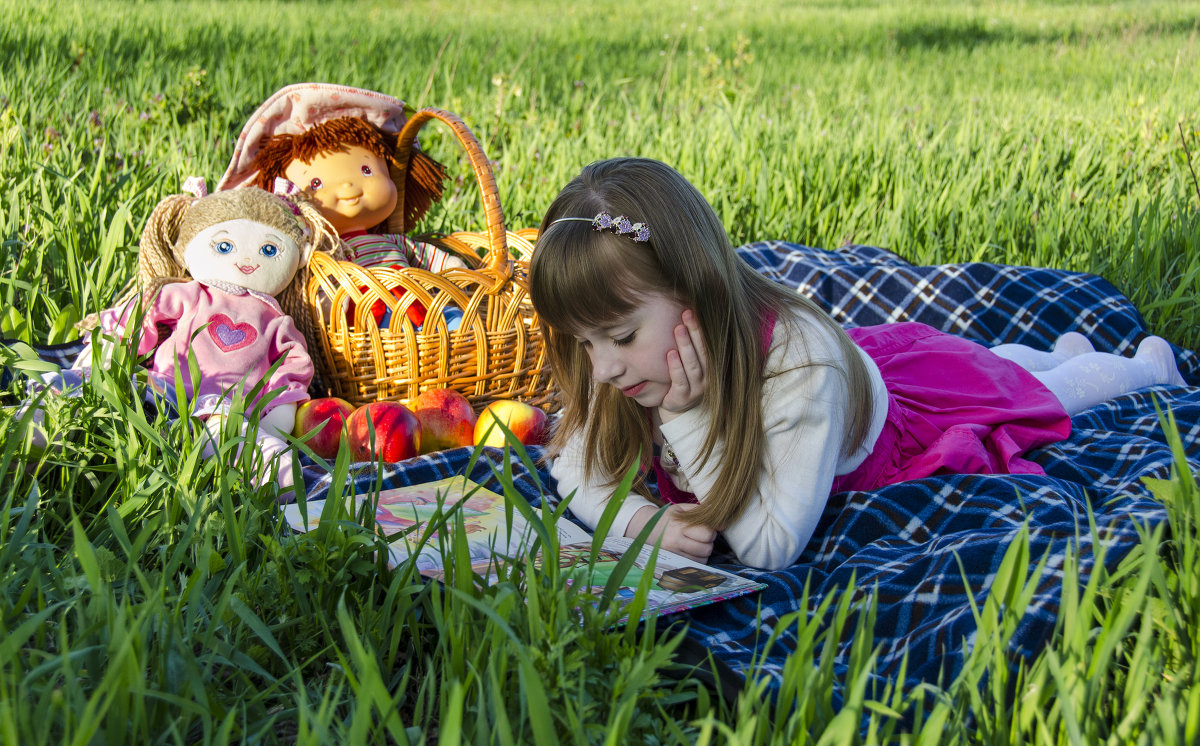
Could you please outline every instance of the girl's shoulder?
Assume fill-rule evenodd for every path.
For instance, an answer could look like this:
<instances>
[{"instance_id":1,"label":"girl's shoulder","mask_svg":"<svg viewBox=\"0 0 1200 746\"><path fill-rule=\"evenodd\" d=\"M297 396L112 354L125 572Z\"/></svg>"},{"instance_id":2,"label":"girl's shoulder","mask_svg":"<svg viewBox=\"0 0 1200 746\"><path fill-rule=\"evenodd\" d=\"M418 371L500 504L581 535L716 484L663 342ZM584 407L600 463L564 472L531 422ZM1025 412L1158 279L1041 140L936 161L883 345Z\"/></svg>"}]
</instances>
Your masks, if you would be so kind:
<instances>
[{"instance_id":1,"label":"girl's shoulder","mask_svg":"<svg viewBox=\"0 0 1200 746\"><path fill-rule=\"evenodd\" d=\"M820 315L800 306L789 306L779 311L771 339L766 366L778 370L811 363L826 363L843 361L843 348L839 345L835 323L828 316Z\"/></svg>"}]
</instances>

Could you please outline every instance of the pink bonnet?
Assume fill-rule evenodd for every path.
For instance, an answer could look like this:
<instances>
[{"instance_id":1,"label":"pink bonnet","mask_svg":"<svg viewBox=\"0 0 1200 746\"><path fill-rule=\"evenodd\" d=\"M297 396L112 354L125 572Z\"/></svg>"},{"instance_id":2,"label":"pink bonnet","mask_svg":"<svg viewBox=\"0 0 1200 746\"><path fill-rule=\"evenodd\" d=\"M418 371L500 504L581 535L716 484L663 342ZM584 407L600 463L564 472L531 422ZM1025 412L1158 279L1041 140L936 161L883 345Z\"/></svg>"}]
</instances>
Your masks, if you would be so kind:
<instances>
[{"instance_id":1,"label":"pink bonnet","mask_svg":"<svg viewBox=\"0 0 1200 746\"><path fill-rule=\"evenodd\" d=\"M264 138L279 134L299 134L324 121L344 117L362 118L390 133L398 133L407 120L406 105L398 99L376 92L342 85L318 83L301 83L283 87L268 98L250 117L239 135L231 162L217 186L217 191L246 186L251 183L256 171L251 165Z\"/></svg>"}]
</instances>

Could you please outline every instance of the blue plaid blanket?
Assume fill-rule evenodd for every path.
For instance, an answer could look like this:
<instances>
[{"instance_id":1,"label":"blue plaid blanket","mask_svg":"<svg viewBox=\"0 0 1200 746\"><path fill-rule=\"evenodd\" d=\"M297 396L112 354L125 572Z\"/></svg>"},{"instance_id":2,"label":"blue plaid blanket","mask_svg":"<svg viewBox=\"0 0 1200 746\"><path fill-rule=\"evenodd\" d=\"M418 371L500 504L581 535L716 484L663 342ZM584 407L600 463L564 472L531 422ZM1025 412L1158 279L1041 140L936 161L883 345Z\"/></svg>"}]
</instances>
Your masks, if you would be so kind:
<instances>
[{"instance_id":1,"label":"blue plaid blanket","mask_svg":"<svg viewBox=\"0 0 1200 746\"><path fill-rule=\"evenodd\" d=\"M958 671L975 629L970 603L983 603L1004 555L1024 526L1029 528L1031 566L1046 558L1045 572L1011 644L1015 654L1035 655L1054 630L1066 552L1075 551L1085 576L1094 566L1094 537L1087 524L1091 509L1112 567L1139 542L1138 527L1164 522L1166 513L1139 481L1144 477L1168 478L1173 461L1154 404L1173 409L1193 471L1200 468L1200 361L1192 351L1176 349L1187 387L1156 387L1121 397L1074 417L1071 438L1029 454L1046 469L1046 476L957 475L912 481L869 492L849 492L832 495L811 544L794 566L769 573L733 564L729 555L716 558L722 567L766 583L764 592L682 613L691 642L710 651L728 672L774 678L782 669L794 641L785 628L768 650L765 642L787 614L815 609L821 600L853 585L857 593L876 592L877 675L894 679L906 653L908 682L948 680ZM977 263L919 267L877 247L850 246L829 252L782 242L761 242L738 249L757 270L814 298L845 326L914 320L985 343L1022 342L1045 350L1064 331L1081 330L1098 349L1130 354L1148 330L1139 312L1116 288L1098 276L1056 270ZM454 449L387 466L379 474L372 468L355 469L355 490L422 483L462 473L486 484L503 453L493 450L468 473L470 449ZM541 466L531 471L513 456L517 488L534 503L555 487ZM309 499L321 499L329 488L329 475L307 468L305 481ZM809 587L809 609L799 608L806 583ZM844 668L845 646L834 666Z\"/></svg>"},{"instance_id":2,"label":"blue plaid blanket","mask_svg":"<svg viewBox=\"0 0 1200 746\"><path fill-rule=\"evenodd\" d=\"M1089 506L1102 533L1108 565L1113 566L1138 543L1138 527L1165 521L1165 512L1139 481L1144 476L1168 478L1173 461L1155 410L1155 401L1174 410L1194 469L1200 469L1200 387L1150 388L1109 402L1074 417L1071 438L1030 454L1046 470L1046 476L961 475L929 478L866 492L843 492L831 497L812 542L795 566L767 573L718 559L719 566L766 583L764 592L685 612L690 638L736 674L776 677L792 649L786 629L768 650L765 643L782 618L798 609L807 582L810 612L826 597L853 585L858 593L877 592L878 676L895 678L906 653L908 682L947 680L958 671L975 629L970 602L983 603L1004 555L1025 525L1029 530L1031 565L1048 558L1033 600L1011 643L1016 654L1036 654L1052 634L1059 602L1064 557L1069 550L1078 553L1085 575L1093 566L1093 537L1088 528ZM1066 330L1082 331L1098 349L1131 354L1148 330L1139 312L1116 288L1098 276L1056 270L977 263L918 267L880 248L851 245L831 252L777 241L742 246L738 252L759 271L814 298L845 326L914 320L985 343L1022 342L1045 350ZM378 477L387 486L424 482L465 472L470 449L456 449L357 475L360 489L369 489ZM534 502L555 486L541 468L532 472L513 458L517 487ZM1200 383L1200 362L1192 351L1176 349L1184 377L1192 385ZM491 466L479 462L469 476L485 483L491 476ZM309 484L310 500L327 490L327 474Z\"/></svg>"}]
</instances>

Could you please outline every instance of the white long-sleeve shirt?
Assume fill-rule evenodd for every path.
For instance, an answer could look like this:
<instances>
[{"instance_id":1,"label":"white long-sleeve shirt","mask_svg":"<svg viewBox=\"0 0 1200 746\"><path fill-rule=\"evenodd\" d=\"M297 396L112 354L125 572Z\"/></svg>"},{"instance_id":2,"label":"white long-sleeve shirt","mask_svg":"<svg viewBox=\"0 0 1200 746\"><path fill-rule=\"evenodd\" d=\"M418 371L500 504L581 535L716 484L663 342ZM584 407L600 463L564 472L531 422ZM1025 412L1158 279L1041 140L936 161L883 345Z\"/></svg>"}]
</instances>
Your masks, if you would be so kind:
<instances>
[{"instance_id":1,"label":"white long-sleeve shirt","mask_svg":"<svg viewBox=\"0 0 1200 746\"><path fill-rule=\"evenodd\" d=\"M864 446L843 458L841 450L851 408L843 369L845 361L832 333L800 316L805 342L791 337L789 324L777 323L766 363L762 405L766 440L765 466L755 494L750 495L742 515L722 532L738 559L746 565L770 569L782 568L795 562L812 536L831 491L834 477L852 472L866 459L884 426L887 412L887 392L878 368L864 352L858 351L867 366L874 393L872 420ZM719 443L706 464L697 464L709 426L709 414L696 407L663 425L660 431L679 461L679 469L663 464L675 485L704 501L717 479L723 448ZM602 485L583 483L583 437L579 434L568 442L550 469L563 497L575 493L570 509L585 523L594 529L614 489ZM622 536L637 509L654 504L637 494L630 494L618 512L609 533ZM810 360L832 363L807 365Z\"/></svg>"}]
</instances>

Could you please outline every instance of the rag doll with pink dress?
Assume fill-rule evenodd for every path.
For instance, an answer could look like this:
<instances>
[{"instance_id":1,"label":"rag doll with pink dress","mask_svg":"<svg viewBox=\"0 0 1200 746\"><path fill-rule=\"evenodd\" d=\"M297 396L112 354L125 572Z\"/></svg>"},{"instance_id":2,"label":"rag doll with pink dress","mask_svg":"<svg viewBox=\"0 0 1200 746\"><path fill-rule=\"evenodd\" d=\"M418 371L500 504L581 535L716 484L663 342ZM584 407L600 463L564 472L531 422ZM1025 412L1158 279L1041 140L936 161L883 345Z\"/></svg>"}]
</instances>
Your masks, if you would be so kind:
<instances>
[{"instance_id":1,"label":"rag doll with pink dress","mask_svg":"<svg viewBox=\"0 0 1200 746\"><path fill-rule=\"evenodd\" d=\"M229 417L237 418L235 431L246 435L248 421L257 413L260 423L251 436L257 446L257 478L273 478L285 487L291 484L291 459L280 457L289 450L284 437L292 432L298 405L306 402L315 367L308 351L311 315L303 311L303 288L307 278L306 266L314 251L339 251L335 232L309 198L282 181L277 194L253 187L206 194L202 180L189 180L193 194L172 195L159 202L148 220L139 244L138 293L116 307L99 314L101 349L106 356L111 345L137 341L137 354L147 356L145 375L148 387L180 409L203 421L212 438L204 455L213 457ZM90 343L71 368L86 375L93 357ZM173 399L179 378L187 399L186 409Z\"/></svg>"}]
</instances>

